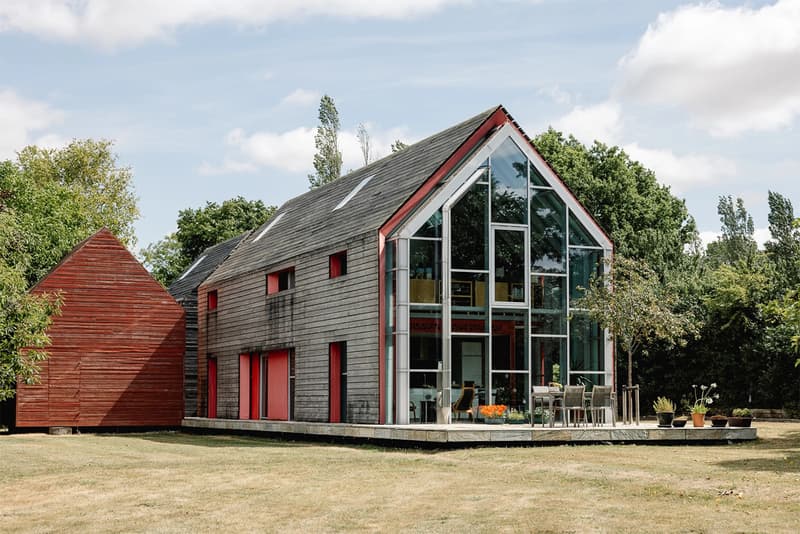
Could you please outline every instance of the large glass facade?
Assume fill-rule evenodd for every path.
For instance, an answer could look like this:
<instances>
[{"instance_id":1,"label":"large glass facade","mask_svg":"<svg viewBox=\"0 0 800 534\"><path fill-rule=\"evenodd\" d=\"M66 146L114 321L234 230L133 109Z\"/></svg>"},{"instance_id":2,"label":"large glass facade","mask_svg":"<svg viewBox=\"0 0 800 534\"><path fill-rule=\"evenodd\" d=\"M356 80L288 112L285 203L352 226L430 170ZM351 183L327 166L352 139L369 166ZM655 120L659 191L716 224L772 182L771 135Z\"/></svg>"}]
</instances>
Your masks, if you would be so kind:
<instances>
[{"instance_id":1,"label":"large glass facade","mask_svg":"<svg viewBox=\"0 0 800 534\"><path fill-rule=\"evenodd\" d=\"M522 412L529 409L530 386L550 383L591 385L610 383L611 372L604 331L572 304L595 274L602 273L604 256L610 255L610 243L602 247L583 223L590 220L563 188L554 188L516 142L508 136L471 175L455 197L443 199L437 210L423 223L419 223L392 247L392 254L401 258L399 266L387 270L387 280L402 288L393 278L403 276L405 260L407 264L408 366L398 363L398 384L408 384L409 422L439 422L465 386L476 388L474 413L480 404L502 404ZM397 351L402 344L394 334L386 343ZM398 310L403 309L403 290L396 296ZM402 324L392 330L403 336ZM397 250L408 250L404 261ZM401 311L391 314L402 322ZM407 361L396 354L397 362Z\"/></svg>"}]
</instances>

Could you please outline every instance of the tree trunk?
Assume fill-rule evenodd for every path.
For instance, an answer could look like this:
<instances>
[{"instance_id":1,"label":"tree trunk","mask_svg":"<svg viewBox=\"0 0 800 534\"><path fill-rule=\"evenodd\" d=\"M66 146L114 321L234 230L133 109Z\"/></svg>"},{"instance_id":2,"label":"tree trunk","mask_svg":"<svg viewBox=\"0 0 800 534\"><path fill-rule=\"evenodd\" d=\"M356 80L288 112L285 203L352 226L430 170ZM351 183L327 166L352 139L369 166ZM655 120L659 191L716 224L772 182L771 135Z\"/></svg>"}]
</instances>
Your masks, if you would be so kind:
<instances>
[{"instance_id":1,"label":"tree trunk","mask_svg":"<svg viewBox=\"0 0 800 534\"><path fill-rule=\"evenodd\" d=\"M633 355L632 351L628 351L627 353L628 357L628 367L627 371L628 375L628 386L629 388L633 386L633 374L632 370L633 362Z\"/></svg>"}]
</instances>

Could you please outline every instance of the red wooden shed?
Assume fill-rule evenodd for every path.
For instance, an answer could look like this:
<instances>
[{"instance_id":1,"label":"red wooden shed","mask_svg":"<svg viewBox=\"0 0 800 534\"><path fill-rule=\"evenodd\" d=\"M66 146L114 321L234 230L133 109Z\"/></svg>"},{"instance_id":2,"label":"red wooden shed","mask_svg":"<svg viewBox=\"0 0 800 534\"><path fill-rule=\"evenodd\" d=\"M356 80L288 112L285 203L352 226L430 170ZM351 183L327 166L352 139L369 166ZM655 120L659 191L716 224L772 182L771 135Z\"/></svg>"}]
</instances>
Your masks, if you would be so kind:
<instances>
[{"instance_id":1,"label":"red wooden shed","mask_svg":"<svg viewBox=\"0 0 800 534\"><path fill-rule=\"evenodd\" d=\"M53 344L47 349L51 356L41 364L40 383L36 385L18 385L16 398L15 427L162 427L180 426L183 414L183 393L184 311L109 230L103 229L80 244L56 267L32 289L35 293L61 291L64 298L61 316L56 317L48 331Z\"/></svg>"}]
</instances>

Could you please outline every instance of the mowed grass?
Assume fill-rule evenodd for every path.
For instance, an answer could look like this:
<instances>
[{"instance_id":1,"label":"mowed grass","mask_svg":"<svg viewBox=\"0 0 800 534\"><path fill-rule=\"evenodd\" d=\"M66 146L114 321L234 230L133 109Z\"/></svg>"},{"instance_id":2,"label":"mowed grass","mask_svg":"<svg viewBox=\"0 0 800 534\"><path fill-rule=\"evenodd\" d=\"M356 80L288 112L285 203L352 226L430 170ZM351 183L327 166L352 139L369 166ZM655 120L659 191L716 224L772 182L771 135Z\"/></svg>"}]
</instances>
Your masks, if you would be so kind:
<instances>
[{"instance_id":1,"label":"mowed grass","mask_svg":"<svg viewBox=\"0 0 800 534\"><path fill-rule=\"evenodd\" d=\"M360 445L311 444L232 436L199 436L176 433L52 436L37 434L0 436L0 532L95 532L146 531L169 532L229 531L305 532L340 531L440 532L797 532L800 527L800 423L757 423L760 439L755 443L709 446L592 445L533 448L482 448L436 451L390 449Z\"/></svg>"}]
</instances>

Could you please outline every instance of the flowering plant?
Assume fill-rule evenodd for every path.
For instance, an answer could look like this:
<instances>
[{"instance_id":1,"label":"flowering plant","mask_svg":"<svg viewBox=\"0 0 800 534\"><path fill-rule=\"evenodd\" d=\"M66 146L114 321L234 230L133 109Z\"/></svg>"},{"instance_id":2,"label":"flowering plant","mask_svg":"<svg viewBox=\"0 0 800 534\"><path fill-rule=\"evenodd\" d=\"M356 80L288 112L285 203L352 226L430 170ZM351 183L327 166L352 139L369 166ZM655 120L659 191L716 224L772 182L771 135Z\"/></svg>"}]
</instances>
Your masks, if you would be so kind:
<instances>
[{"instance_id":1,"label":"flowering plant","mask_svg":"<svg viewBox=\"0 0 800 534\"><path fill-rule=\"evenodd\" d=\"M692 385L695 401L691 409L691 413L706 414L708 410L708 406L712 404L714 400L719 398L719 394L712 393L717 386L716 382L709 385L711 386L701 385L699 387L700 394L698 395L698 385Z\"/></svg>"},{"instance_id":2,"label":"flowering plant","mask_svg":"<svg viewBox=\"0 0 800 534\"><path fill-rule=\"evenodd\" d=\"M502 404L493 404L491 405L486 405L480 406L479 410L481 414L486 418L498 418L503 417L507 409L507 406Z\"/></svg>"}]
</instances>

